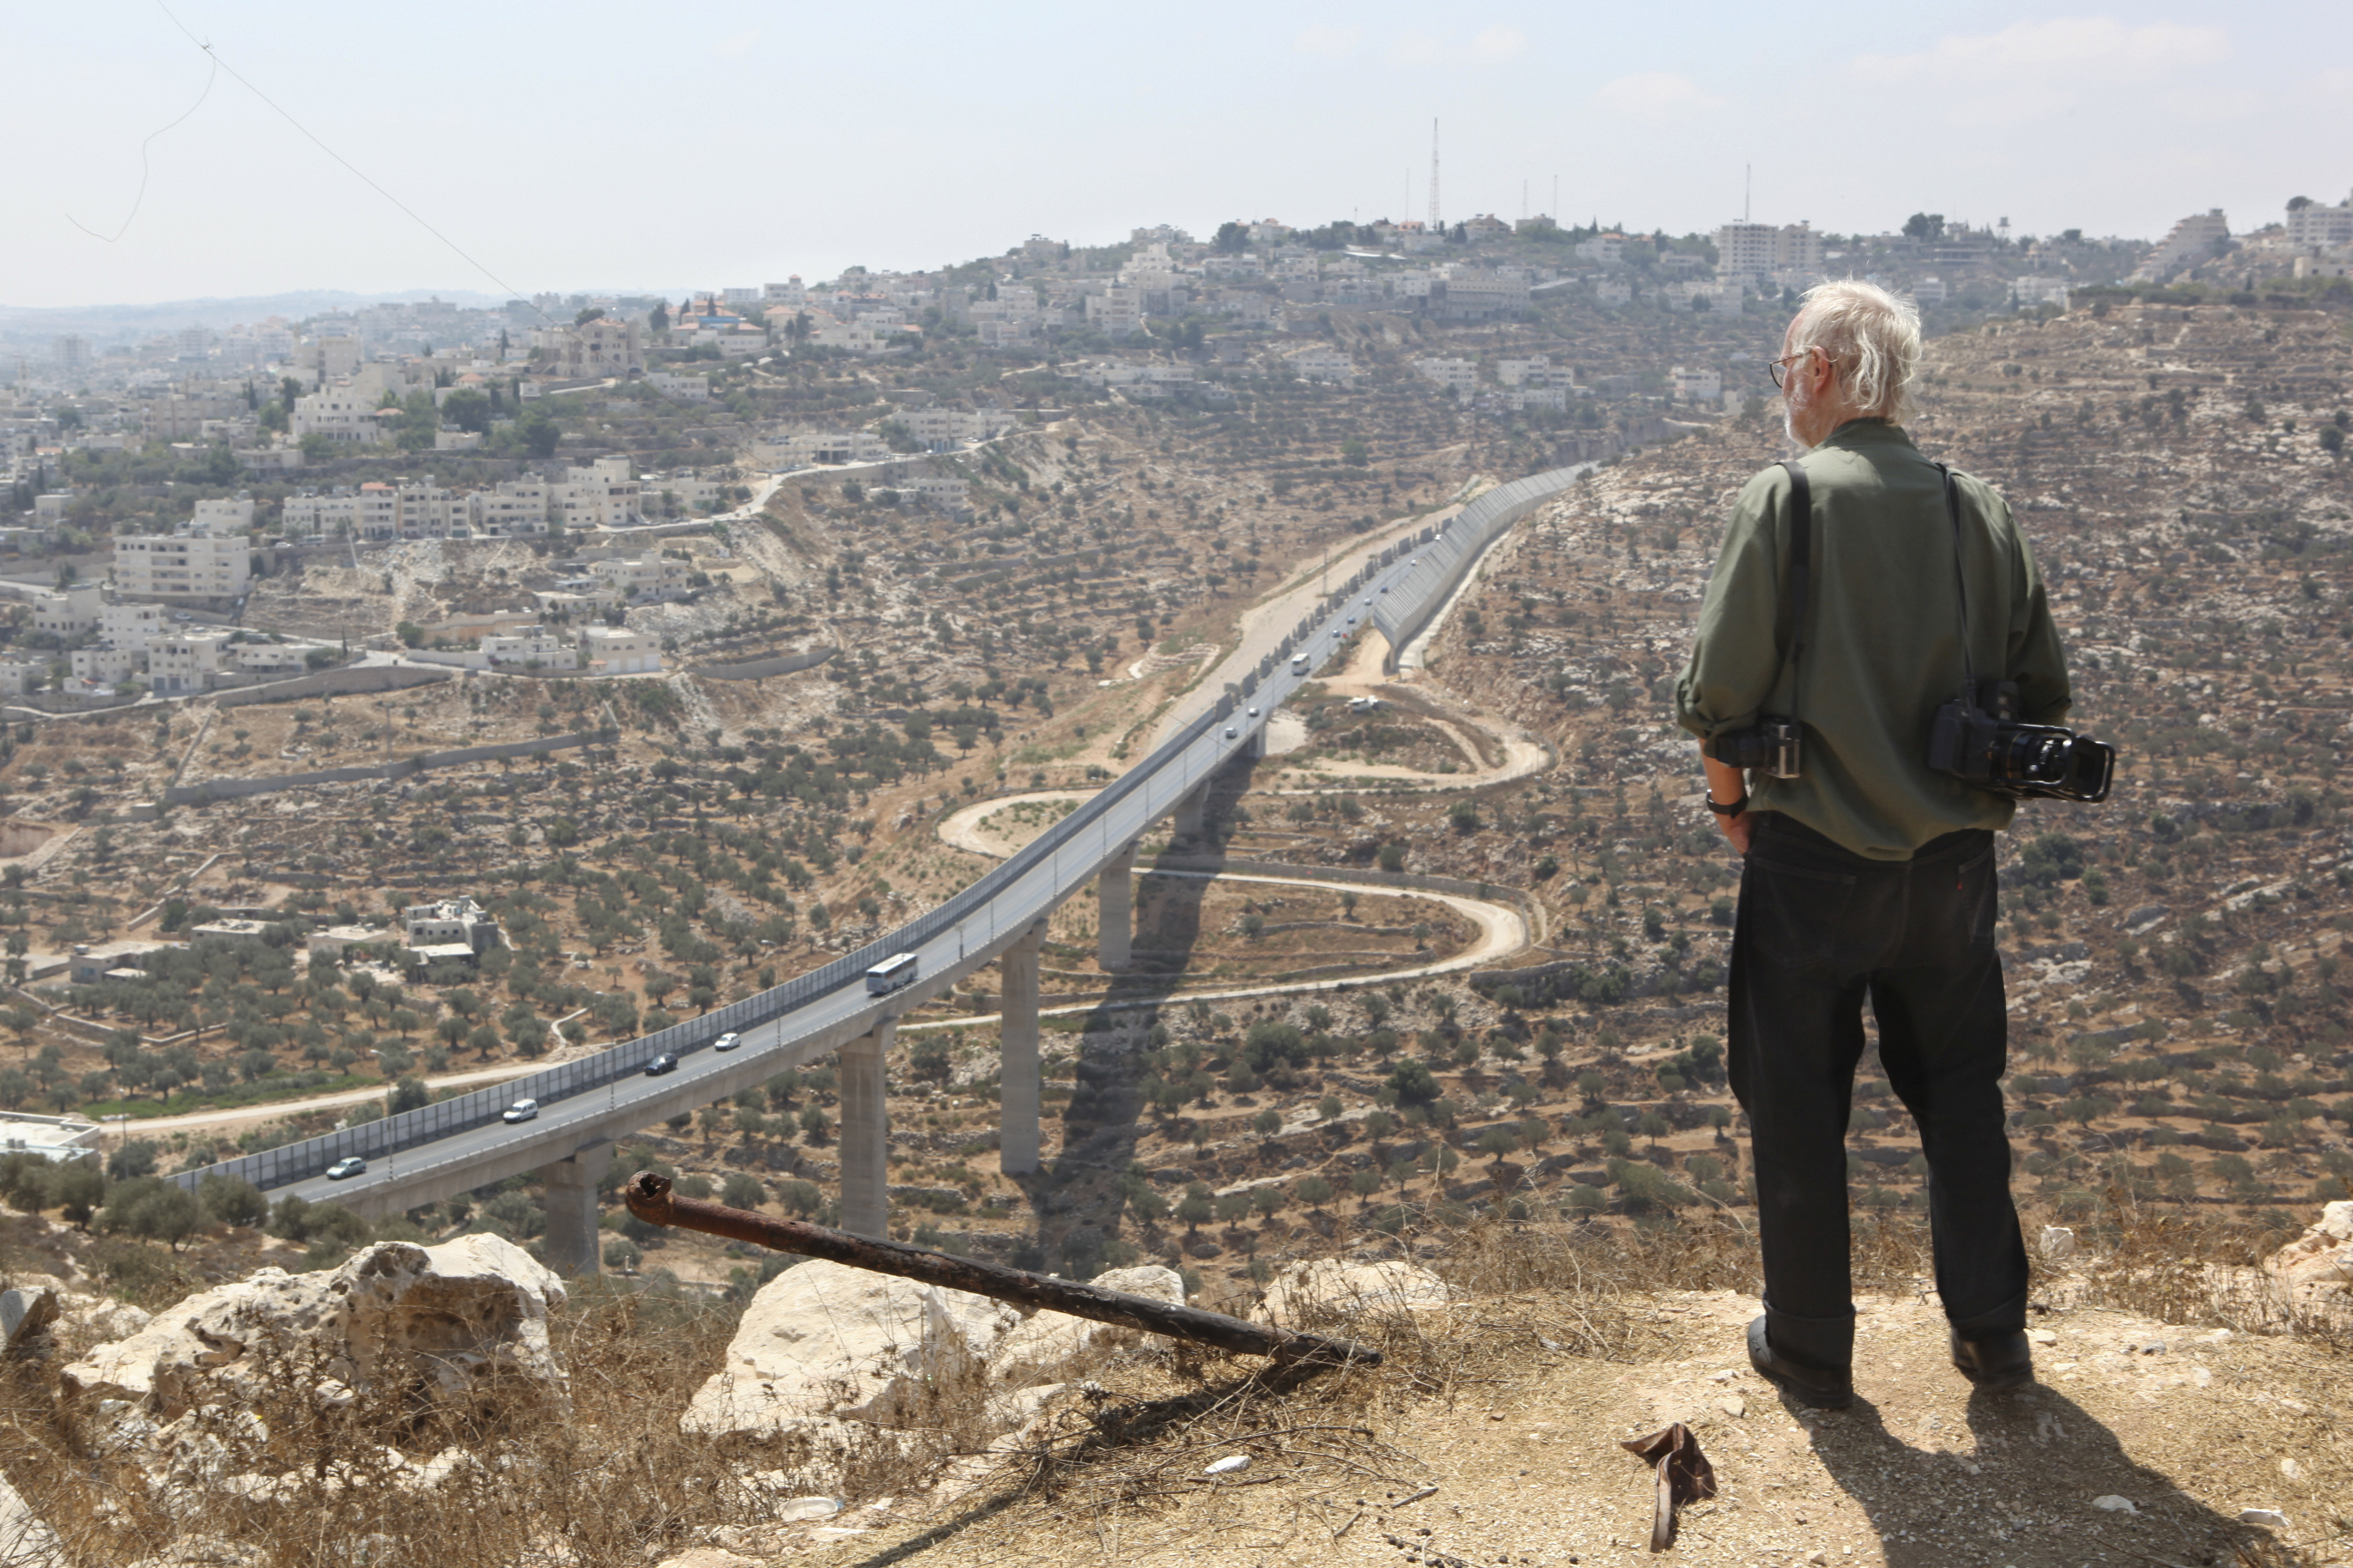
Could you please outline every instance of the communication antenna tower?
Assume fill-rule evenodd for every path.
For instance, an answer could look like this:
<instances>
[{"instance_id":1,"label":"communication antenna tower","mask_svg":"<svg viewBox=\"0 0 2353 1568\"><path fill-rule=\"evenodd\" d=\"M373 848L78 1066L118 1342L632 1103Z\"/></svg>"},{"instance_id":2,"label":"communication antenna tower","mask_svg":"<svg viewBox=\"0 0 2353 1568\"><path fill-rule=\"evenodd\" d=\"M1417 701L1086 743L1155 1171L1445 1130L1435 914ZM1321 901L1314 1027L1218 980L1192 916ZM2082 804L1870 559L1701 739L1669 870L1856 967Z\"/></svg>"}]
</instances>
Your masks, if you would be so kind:
<instances>
[{"instance_id":1,"label":"communication antenna tower","mask_svg":"<svg viewBox=\"0 0 2353 1568\"><path fill-rule=\"evenodd\" d=\"M1434 232L1441 232L1443 227L1440 213L1440 202L1439 121L1433 117L1431 169L1429 191L1429 228Z\"/></svg>"}]
</instances>

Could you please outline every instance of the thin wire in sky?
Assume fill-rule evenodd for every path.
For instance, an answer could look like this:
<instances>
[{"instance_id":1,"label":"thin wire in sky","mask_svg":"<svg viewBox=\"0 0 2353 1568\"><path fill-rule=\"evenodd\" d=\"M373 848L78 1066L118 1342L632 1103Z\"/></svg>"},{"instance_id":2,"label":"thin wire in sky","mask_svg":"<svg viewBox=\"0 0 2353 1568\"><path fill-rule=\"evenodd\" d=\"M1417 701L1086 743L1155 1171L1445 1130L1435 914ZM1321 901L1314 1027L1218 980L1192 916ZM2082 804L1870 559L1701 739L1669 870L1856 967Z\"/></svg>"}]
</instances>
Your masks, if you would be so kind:
<instances>
[{"instance_id":1,"label":"thin wire in sky","mask_svg":"<svg viewBox=\"0 0 2353 1568\"><path fill-rule=\"evenodd\" d=\"M196 101L184 113L145 138L141 144L142 174L134 201L122 224L112 236L105 236L83 224L69 212L65 214L69 222L87 234L108 244L116 243L127 231L141 207L150 174L149 148L154 140L179 125L195 113L207 99L221 67L217 59L213 59L205 85Z\"/></svg>"},{"instance_id":2,"label":"thin wire in sky","mask_svg":"<svg viewBox=\"0 0 2353 1568\"><path fill-rule=\"evenodd\" d=\"M221 71L226 71L327 155L418 225L512 298L525 297L392 193L341 154L218 56L213 45L198 38L162 0L156 0L159 8ZM553 324L553 319L541 310L539 313Z\"/></svg>"}]
</instances>

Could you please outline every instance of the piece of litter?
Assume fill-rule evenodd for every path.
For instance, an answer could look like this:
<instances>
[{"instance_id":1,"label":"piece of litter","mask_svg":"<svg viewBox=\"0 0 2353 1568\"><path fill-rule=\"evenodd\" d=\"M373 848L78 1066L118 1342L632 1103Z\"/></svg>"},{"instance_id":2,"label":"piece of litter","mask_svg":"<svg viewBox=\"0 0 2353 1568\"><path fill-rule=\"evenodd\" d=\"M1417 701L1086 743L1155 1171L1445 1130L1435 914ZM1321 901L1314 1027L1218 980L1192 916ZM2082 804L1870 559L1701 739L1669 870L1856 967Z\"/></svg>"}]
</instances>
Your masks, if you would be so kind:
<instances>
[{"instance_id":1,"label":"piece of litter","mask_svg":"<svg viewBox=\"0 0 2353 1568\"><path fill-rule=\"evenodd\" d=\"M2302 1479L2302 1468L2297 1460L2293 1458L2280 1459L2279 1468L2282 1476L2290 1480L2298 1480Z\"/></svg>"},{"instance_id":2,"label":"piece of litter","mask_svg":"<svg viewBox=\"0 0 2353 1568\"><path fill-rule=\"evenodd\" d=\"M1648 1437L1620 1442L1620 1446L1653 1465L1655 1477L1654 1515L1650 1544L1651 1552L1663 1552L1672 1545L1676 1531L1676 1510L1684 1502L1712 1499L1718 1494L1712 1468L1687 1426L1679 1421Z\"/></svg>"},{"instance_id":3,"label":"piece of litter","mask_svg":"<svg viewBox=\"0 0 2353 1568\"><path fill-rule=\"evenodd\" d=\"M2103 1510L2137 1514L2138 1510L2131 1500L2121 1496L2110 1494L2094 1499L2091 1506Z\"/></svg>"},{"instance_id":4,"label":"piece of litter","mask_svg":"<svg viewBox=\"0 0 2353 1568\"><path fill-rule=\"evenodd\" d=\"M1240 1472L1250 1468L1251 1461L1248 1455L1237 1454L1218 1459L1206 1468L1204 1475L1216 1476Z\"/></svg>"},{"instance_id":5,"label":"piece of litter","mask_svg":"<svg viewBox=\"0 0 2353 1568\"><path fill-rule=\"evenodd\" d=\"M2237 1517L2240 1522L2265 1526L2277 1530L2288 1529L2288 1522L2283 1511L2274 1509L2258 1508L2250 1508L2241 1510Z\"/></svg>"}]
</instances>

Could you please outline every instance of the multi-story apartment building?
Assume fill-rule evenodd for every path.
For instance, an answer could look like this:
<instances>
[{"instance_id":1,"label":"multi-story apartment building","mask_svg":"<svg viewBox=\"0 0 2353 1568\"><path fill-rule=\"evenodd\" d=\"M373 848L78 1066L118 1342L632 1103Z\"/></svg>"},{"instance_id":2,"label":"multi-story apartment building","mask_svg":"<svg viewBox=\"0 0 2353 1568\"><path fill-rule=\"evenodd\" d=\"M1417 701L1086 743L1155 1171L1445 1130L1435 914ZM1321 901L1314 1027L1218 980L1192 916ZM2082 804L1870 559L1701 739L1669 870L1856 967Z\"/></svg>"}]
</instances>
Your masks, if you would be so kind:
<instances>
[{"instance_id":1,"label":"multi-story apartment building","mask_svg":"<svg viewBox=\"0 0 2353 1568\"><path fill-rule=\"evenodd\" d=\"M1786 226L1744 221L1721 226L1715 235L1718 276L1730 279L1760 279L1781 269L1795 269L1810 273L1819 271L1822 264L1822 242L1805 221Z\"/></svg>"},{"instance_id":2,"label":"multi-story apartment building","mask_svg":"<svg viewBox=\"0 0 2353 1568\"><path fill-rule=\"evenodd\" d=\"M244 594L250 576L250 549L246 539L192 535L118 537L113 570L116 591L123 597L173 600L238 598Z\"/></svg>"},{"instance_id":3,"label":"multi-story apartment building","mask_svg":"<svg viewBox=\"0 0 2353 1568\"><path fill-rule=\"evenodd\" d=\"M2190 215L2179 221L2164 240L2159 242L2130 277L2133 280L2165 282L2221 253L2229 242L2229 231L2223 209L2215 208L2203 215Z\"/></svg>"},{"instance_id":4,"label":"multi-story apartment building","mask_svg":"<svg viewBox=\"0 0 2353 1568\"><path fill-rule=\"evenodd\" d=\"M2300 207L2290 206L2285 216L2285 237L2288 245L2319 250L2327 250L2353 245L2353 195L2349 195L2345 203L2332 206L2311 202Z\"/></svg>"},{"instance_id":5,"label":"multi-story apartment building","mask_svg":"<svg viewBox=\"0 0 2353 1568\"><path fill-rule=\"evenodd\" d=\"M338 384L297 398L291 416L291 432L298 440L315 434L338 444L370 445L378 439L379 428L375 416L375 404L351 387Z\"/></svg>"},{"instance_id":6,"label":"multi-story apartment building","mask_svg":"<svg viewBox=\"0 0 2353 1568\"><path fill-rule=\"evenodd\" d=\"M635 321L601 317L585 323L562 325L537 331L533 334L533 345L545 369L564 379L635 375L646 369L641 326Z\"/></svg>"},{"instance_id":7,"label":"multi-story apartment building","mask_svg":"<svg viewBox=\"0 0 2353 1568\"><path fill-rule=\"evenodd\" d=\"M550 487L550 514L560 518L567 529L625 525L641 516L642 483L631 476L628 459L624 457L597 458L590 466L569 468L565 480Z\"/></svg>"},{"instance_id":8,"label":"multi-story apartment building","mask_svg":"<svg viewBox=\"0 0 2353 1568\"><path fill-rule=\"evenodd\" d=\"M182 631L157 639L147 647L149 689L159 696L182 695L207 689L220 668L220 656L227 634L216 631Z\"/></svg>"},{"instance_id":9,"label":"multi-story apartment building","mask_svg":"<svg viewBox=\"0 0 2353 1568\"><path fill-rule=\"evenodd\" d=\"M244 538L248 535L253 524L254 502L249 495L239 494L234 497L203 500L195 502L191 531L215 536Z\"/></svg>"},{"instance_id":10,"label":"multi-story apartment building","mask_svg":"<svg viewBox=\"0 0 2353 1568\"><path fill-rule=\"evenodd\" d=\"M249 412L242 396L231 394L205 394L173 392L150 399L141 405L141 435L148 440L185 440L200 437L206 423L235 419Z\"/></svg>"},{"instance_id":11,"label":"multi-story apartment building","mask_svg":"<svg viewBox=\"0 0 2353 1568\"><path fill-rule=\"evenodd\" d=\"M99 606L96 629L100 640L134 654L144 652L165 633L166 626L161 607L149 603L119 603Z\"/></svg>"},{"instance_id":12,"label":"multi-story apartment building","mask_svg":"<svg viewBox=\"0 0 2353 1568\"><path fill-rule=\"evenodd\" d=\"M323 335L304 341L298 347L296 356L301 376L312 388L323 388L353 376L362 362L362 345L356 335Z\"/></svg>"},{"instance_id":13,"label":"multi-story apartment building","mask_svg":"<svg viewBox=\"0 0 2353 1568\"><path fill-rule=\"evenodd\" d=\"M1143 330L1143 302L1138 291L1125 287L1115 287L1087 297L1084 309L1087 323L1114 339L1130 336Z\"/></svg>"}]
</instances>

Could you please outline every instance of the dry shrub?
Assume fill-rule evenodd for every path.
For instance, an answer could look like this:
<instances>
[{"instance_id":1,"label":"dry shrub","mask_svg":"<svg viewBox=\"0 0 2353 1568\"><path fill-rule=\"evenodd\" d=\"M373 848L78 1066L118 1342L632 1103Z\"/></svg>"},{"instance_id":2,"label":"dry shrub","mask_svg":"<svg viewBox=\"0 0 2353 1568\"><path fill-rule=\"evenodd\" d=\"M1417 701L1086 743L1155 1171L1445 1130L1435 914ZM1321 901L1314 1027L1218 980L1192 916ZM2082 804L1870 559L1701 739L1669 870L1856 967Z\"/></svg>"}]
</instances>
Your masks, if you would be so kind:
<instances>
[{"instance_id":1,"label":"dry shrub","mask_svg":"<svg viewBox=\"0 0 2353 1568\"><path fill-rule=\"evenodd\" d=\"M278 1564L361 1561L501 1564L642 1564L649 1549L685 1546L694 1527L761 1522L764 1499L739 1486L717 1442L681 1436L676 1423L690 1396L720 1361L736 1318L730 1308L586 1284L551 1323L555 1350L570 1373L570 1412L522 1398L452 1408L427 1397L430 1368L393 1369L342 1408L317 1397L327 1369L298 1346L259 1351L250 1408L269 1430L268 1449L151 1492L128 1457L84 1452L56 1405L54 1366L20 1365L0 1385L0 1463L36 1511L61 1535L76 1564L114 1568L198 1534L259 1547ZM190 1415L190 1436L237 1439L240 1410L219 1406ZM451 1463L429 1488L418 1477L436 1455L453 1448L474 1457ZM227 1484L234 1474L275 1471L275 1483L259 1491Z\"/></svg>"}]
</instances>

